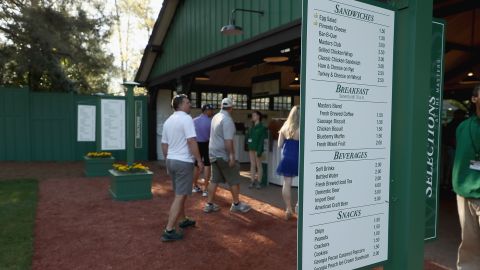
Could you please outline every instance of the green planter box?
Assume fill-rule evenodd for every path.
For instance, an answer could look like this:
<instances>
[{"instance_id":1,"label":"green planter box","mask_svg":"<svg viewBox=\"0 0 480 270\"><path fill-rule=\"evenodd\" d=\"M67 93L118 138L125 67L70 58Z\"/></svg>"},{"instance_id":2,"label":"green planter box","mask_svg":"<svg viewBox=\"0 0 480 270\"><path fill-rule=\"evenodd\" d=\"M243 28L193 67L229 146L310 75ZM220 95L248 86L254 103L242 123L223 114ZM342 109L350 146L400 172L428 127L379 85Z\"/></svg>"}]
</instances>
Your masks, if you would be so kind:
<instances>
[{"instance_id":1,"label":"green planter box","mask_svg":"<svg viewBox=\"0 0 480 270\"><path fill-rule=\"evenodd\" d=\"M111 180L109 192L114 200L126 201L133 200L140 200L151 199L152 197L151 189L153 174L150 170L144 173L122 173L112 169L109 171Z\"/></svg>"},{"instance_id":2,"label":"green planter box","mask_svg":"<svg viewBox=\"0 0 480 270\"><path fill-rule=\"evenodd\" d=\"M114 157L104 158L90 158L85 156L84 159L85 168L84 172L87 177L108 176L109 174L109 170L112 169L112 165L115 160L115 158Z\"/></svg>"}]
</instances>

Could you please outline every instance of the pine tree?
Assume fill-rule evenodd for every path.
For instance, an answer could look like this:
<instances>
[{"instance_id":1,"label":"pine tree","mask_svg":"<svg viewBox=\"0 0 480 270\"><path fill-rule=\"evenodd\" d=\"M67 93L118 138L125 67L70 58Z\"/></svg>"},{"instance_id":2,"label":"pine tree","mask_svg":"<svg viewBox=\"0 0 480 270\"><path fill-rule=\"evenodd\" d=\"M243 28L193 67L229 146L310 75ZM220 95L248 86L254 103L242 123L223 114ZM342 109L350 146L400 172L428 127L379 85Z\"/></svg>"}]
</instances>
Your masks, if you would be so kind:
<instances>
[{"instance_id":1,"label":"pine tree","mask_svg":"<svg viewBox=\"0 0 480 270\"><path fill-rule=\"evenodd\" d=\"M113 57L104 51L103 46L107 43L110 32L111 19L103 13L102 1L93 0L85 1L61 0L3 0L0 4L0 84L27 85L34 91L76 91L81 93L106 92L112 67Z\"/></svg>"}]
</instances>

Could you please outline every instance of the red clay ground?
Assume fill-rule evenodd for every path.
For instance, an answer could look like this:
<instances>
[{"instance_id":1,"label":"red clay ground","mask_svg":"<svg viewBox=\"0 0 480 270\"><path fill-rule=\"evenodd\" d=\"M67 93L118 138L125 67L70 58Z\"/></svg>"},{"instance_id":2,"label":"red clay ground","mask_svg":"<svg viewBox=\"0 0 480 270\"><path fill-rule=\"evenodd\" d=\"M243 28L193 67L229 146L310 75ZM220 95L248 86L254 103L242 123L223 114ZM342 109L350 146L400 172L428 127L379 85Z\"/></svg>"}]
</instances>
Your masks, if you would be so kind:
<instances>
[{"instance_id":1,"label":"red clay ground","mask_svg":"<svg viewBox=\"0 0 480 270\"><path fill-rule=\"evenodd\" d=\"M296 221L283 221L282 210L253 199L245 197L240 198L254 206L251 212L244 214L233 214L229 212L230 194L224 190L219 190L218 197L222 209L219 213L203 214L202 209L204 201L200 195L193 195L187 202L187 215L197 220L197 227L186 229L184 240L171 243L162 243L160 239L162 228L166 223L168 209L173 196L169 177L153 163L149 164L155 173L153 187L154 199L146 201L124 202L112 201L108 193L109 181L107 177L99 178L86 178L82 176L83 164L79 162L73 163L21 163L1 162L0 179L36 178L40 180L39 199L35 232L34 255L31 269L173 269L177 270L236 269L262 269L283 270L296 269ZM443 269L427 262L425 269Z\"/></svg>"}]
</instances>

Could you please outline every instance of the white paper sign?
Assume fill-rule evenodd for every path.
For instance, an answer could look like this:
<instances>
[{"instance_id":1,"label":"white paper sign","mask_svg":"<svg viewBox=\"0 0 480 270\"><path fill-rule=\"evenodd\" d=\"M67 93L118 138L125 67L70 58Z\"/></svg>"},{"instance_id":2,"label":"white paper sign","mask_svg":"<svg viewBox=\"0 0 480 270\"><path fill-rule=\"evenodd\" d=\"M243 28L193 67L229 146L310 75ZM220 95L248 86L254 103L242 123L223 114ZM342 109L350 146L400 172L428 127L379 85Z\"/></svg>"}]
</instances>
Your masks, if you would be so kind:
<instances>
[{"instance_id":1,"label":"white paper sign","mask_svg":"<svg viewBox=\"0 0 480 270\"><path fill-rule=\"evenodd\" d=\"M82 142L95 141L96 107L91 105L78 105L77 124L77 141Z\"/></svg>"},{"instance_id":2,"label":"white paper sign","mask_svg":"<svg viewBox=\"0 0 480 270\"><path fill-rule=\"evenodd\" d=\"M307 36L302 39L306 43L305 115L304 163L303 208L301 249L302 269L355 269L386 260L388 256L388 237L391 116L394 23L394 12L371 5L351 0L309 0L307 14Z\"/></svg>"},{"instance_id":3,"label":"white paper sign","mask_svg":"<svg viewBox=\"0 0 480 270\"><path fill-rule=\"evenodd\" d=\"M125 150L125 100L107 99L101 99L101 150Z\"/></svg>"}]
</instances>

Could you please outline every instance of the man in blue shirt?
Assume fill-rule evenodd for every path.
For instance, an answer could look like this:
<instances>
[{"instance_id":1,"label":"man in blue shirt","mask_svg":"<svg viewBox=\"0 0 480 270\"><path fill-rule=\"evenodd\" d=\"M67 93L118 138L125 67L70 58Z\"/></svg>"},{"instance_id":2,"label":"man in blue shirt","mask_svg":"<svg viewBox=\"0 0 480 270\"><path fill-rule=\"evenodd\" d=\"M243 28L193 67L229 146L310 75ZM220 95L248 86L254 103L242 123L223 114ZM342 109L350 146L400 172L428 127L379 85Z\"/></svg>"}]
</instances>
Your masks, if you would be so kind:
<instances>
[{"instance_id":1,"label":"man in blue shirt","mask_svg":"<svg viewBox=\"0 0 480 270\"><path fill-rule=\"evenodd\" d=\"M194 119L195 130L197 135L196 139L197 139L198 146L200 153L204 166L204 187L203 191L202 196L206 197L208 194L207 188L210 180L211 172L210 162L209 155L209 144L210 132L212 117L214 113L213 106L210 104L204 104L202 107L202 114L195 118ZM200 192L202 191L198 185L197 181L201 172L195 165L193 183L193 188L192 192Z\"/></svg>"}]
</instances>

